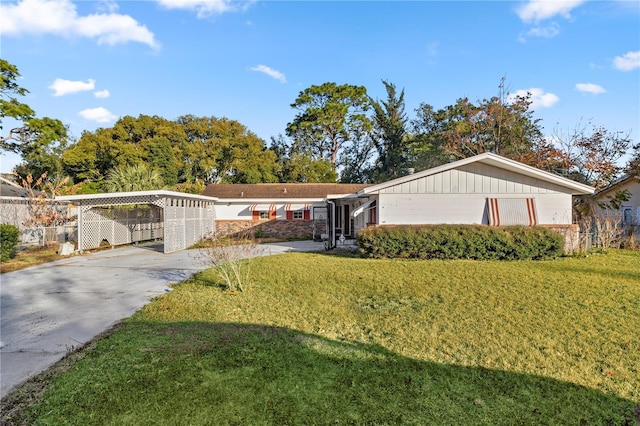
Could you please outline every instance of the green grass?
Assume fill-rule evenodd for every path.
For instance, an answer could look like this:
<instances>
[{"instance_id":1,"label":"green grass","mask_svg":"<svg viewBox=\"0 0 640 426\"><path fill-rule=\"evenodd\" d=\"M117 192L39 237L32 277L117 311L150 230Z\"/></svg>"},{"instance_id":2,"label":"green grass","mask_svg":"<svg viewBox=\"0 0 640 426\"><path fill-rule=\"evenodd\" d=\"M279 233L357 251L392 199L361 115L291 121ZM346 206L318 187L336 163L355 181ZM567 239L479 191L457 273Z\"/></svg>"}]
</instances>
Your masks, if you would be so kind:
<instances>
[{"instance_id":1,"label":"green grass","mask_svg":"<svg viewBox=\"0 0 640 426\"><path fill-rule=\"evenodd\" d=\"M61 259L61 258L58 254L58 245L54 247L29 247L22 250L18 250L15 257L5 262L0 262L0 273L10 272L21 269Z\"/></svg>"},{"instance_id":2,"label":"green grass","mask_svg":"<svg viewBox=\"0 0 640 426\"><path fill-rule=\"evenodd\" d=\"M210 271L181 284L81 351L68 371L54 375L38 402L14 411L29 424L191 424L243 424L272 425L295 424L481 424L634 425L640 420L640 252L614 251L608 254L540 262L414 261L371 260L315 254L293 254L255 259L252 265L254 281L248 292L236 293L221 290Z\"/></svg>"}]
</instances>

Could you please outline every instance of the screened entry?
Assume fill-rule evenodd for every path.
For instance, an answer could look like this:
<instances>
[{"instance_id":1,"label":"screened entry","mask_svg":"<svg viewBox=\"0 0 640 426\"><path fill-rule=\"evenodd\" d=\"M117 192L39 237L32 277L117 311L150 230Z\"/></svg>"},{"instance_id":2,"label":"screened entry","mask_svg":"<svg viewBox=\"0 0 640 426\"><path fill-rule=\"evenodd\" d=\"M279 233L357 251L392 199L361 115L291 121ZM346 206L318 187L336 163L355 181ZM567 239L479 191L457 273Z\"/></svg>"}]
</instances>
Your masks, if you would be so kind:
<instances>
[{"instance_id":1,"label":"screened entry","mask_svg":"<svg viewBox=\"0 0 640 426\"><path fill-rule=\"evenodd\" d=\"M170 191L141 191L137 192L80 195L56 197L56 200L67 202L77 207L78 235L78 248L80 252L98 247L106 242L112 246L148 241L159 240L163 241L163 253L169 253L185 249L204 238L210 236L215 230L215 215L214 202L216 198Z\"/></svg>"}]
</instances>

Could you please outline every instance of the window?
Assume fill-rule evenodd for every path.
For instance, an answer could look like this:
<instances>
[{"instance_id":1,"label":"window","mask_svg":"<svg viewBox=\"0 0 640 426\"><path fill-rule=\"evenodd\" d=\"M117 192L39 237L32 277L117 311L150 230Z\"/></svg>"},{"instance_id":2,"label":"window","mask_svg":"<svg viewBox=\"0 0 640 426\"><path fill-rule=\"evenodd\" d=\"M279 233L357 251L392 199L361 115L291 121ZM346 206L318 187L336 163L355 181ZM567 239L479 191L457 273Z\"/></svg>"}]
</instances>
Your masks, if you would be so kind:
<instances>
[{"instance_id":1,"label":"window","mask_svg":"<svg viewBox=\"0 0 640 426\"><path fill-rule=\"evenodd\" d=\"M252 220L256 221L261 220L276 220L276 212L277 206L274 204L253 204L248 208L252 213Z\"/></svg>"},{"instance_id":2,"label":"window","mask_svg":"<svg viewBox=\"0 0 640 426\"><path fill-rule=\"evenodd\" d=\"M629 206L623 206L622 209L622 217L623 221L622 225L624 226L628 226L633 225L633 208Z\"/></svg>"},{"instance_id":3,"label":"window","mask_svg":"<svg viewBox=\"0 0 640 426\"><path fill-rule=\"evenodd\" d=\"M310 204L286 204L285 207L286 216L286 220L311 220L310 213Z\"/></svg>"}]
</instances>

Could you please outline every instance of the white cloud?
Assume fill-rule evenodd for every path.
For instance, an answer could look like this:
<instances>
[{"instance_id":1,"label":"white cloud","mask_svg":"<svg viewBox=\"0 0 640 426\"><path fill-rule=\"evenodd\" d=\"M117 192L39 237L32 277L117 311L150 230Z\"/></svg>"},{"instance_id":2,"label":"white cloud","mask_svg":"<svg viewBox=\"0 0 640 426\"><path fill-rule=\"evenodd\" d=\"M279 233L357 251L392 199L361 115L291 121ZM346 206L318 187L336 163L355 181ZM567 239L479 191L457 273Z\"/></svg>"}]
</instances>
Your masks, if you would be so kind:
<instances>
[{"instance_id":1,"label":"white cloud","mask_svg":"<svg viewBox=\"0 0 640 426\"><path fill-rule=\"evenodd\" d=\"M14 4L0 4L0 25L4 36L18 36L28 34L38 35L49 34L65 37L84 37L97 39L98 44L104 44L113 45L130 42L139 42L155 48L159 47L152 32L128 15L123 15L111 12L79 16L75 6L70 0L22 0Z\"/></svg>"},{"instance_id":2,"label":"white cloud","mask_svg":"<svg viewBox=\"0 0 640 426\"><path fill-rule=\"evenodd\" d=\"M554 105L559 101L559 97L552 93L545 93L543 89L537 88L531 88L529 89L524 89L518 90L510 95L509 93L508 99L512 101L517 97L523 97L528 95L531 102L530 109L534 110L538 108L546 108L550 107Z\"/></svg>"},{"instance_id":3,"label":"white cloud","mask_svg":"<svg viewBox=\"0 0 640 426\"><path fill-rule=\"evenodd\" d=\"M615 57L613 63L613 67L621 71L630 71L635 69L640 68L640 51L630 51L624 55Z\"/></svg>"},{"instance_id":4,"label":"white cloud","mask_svg":"<svg viewBox=\"0 0 640 426\"><path fill-rule=\"evenodd\" d=\"M533 37L552 38L556 36L560 33L559 26L555 23L547 26L540 27L536 27L531 29L527 32L527 36Z\"/></svg>"},{"instance_id":5,"label":"white cloud","mask_svg":"<svg viewBox=\"0 0 640 426\"><path fill-rule=\"evenodd\" d=\"M526 23L537 22L552 18L558 15L568 19L571 17L570 12L577 7L584 3L585 0L530 0L530 1L516 10L516 12L522 21Z\"/></svg>"},{"instance_id":6,"label":"white cloud","mask_svg":"<svg viewBox=\"0 0 640 426\"><path fill-rule=\"evenodd\" d=\"M104 0L99 2L96 6L96 10L100 11L101 12L107 12L112 13L116 12L119 8L119 5L113 0Z\"/></svg>"},{"instance_id":7,"label":"white cloud","mask_svg":"<svg viewBox=\"0 0 640 426\"><path fill-rule=\"evenodd\" d=\"M70 94L78 93L84 91L89 91L95 89L95 82L93 79L89 79L85 82L81 81L74 81L56 78L52 84L48 88L54 91L53 96L62 96Z\"/></svg>"},{"instance_id":8,"label":"white cloud","mask_svg":"<svg viewBox=\"0 0 640 426\"><path fill-rule=\"evenodd\" d=\"M263 65L258 65L258 66L250 68L250 70L260 72L265 74L281 82L281 83L285 83L287 82L286 78L284 74L267 66Z\"/></svg>"},{"instance_id":9,"label":"white cloud","mask_svg":"<svg viewBox=\"0 0 640 426\"><path fill-rule=\"evenodd\" d=\"M575 88L581 92L583 92L590 93L595 95L598 94L606 93L606 91L603 87L596 84L588 83L577 83Z\"/></svg>"},{"instance_id":10,"label":"white cloud","mask_svg":"<svg viewBox=\"0 0 640 426\"><path fill-rule=\"evenodd\" d=\"M157 0L159 4L168 9L180 9L194 11L196 12L198 18L205 18L211 16L220 15L224 13L245 10L255 2L254 0L249 1L217 0Z\"/></svg>"},{"instance_id":11,"label":"white cloud","mask_svg":"<svg viewBox=\"0 0 640 426\"><path fill-rule=\"evenodd\" d=\"M99 99L111 97L110 96L110 94L109 90L105 90L107 89L93 92L93 95L97 98L101 98Z\"/></svg>"},{"instance_id":12,"label":"white cloud","mask_svg":"<svg viewBox=\"0 0 640 426\"><path fill-rule=\"evenodd\" d=\"M105 108L101 107L85 109L79 112L79 115L83 118L90 121L94 121L100 123L108 123L115 120L117 117Z\"/></svg>"}]
</instances>

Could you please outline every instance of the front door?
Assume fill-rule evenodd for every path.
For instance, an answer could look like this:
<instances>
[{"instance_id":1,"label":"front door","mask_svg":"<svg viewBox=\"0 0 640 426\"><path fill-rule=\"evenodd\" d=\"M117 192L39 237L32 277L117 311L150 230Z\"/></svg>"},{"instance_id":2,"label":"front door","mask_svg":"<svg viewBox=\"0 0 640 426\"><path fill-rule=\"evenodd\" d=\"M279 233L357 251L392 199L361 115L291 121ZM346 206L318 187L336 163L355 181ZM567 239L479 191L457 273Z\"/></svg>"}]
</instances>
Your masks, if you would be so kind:
<instances>
[{"instance_id":1,"label":"front door","mask_svg":"<svg viewBox=\"0 0 640 426\"><path fill-rule=\"evenodd\" d=\"M343 213L342 217L343 223L342 229L343 227L343 233L346 237L351 235L351 225L350 210L350 206L348 205L344 205L343 208Z\"/></svg>"}]
</instances>

